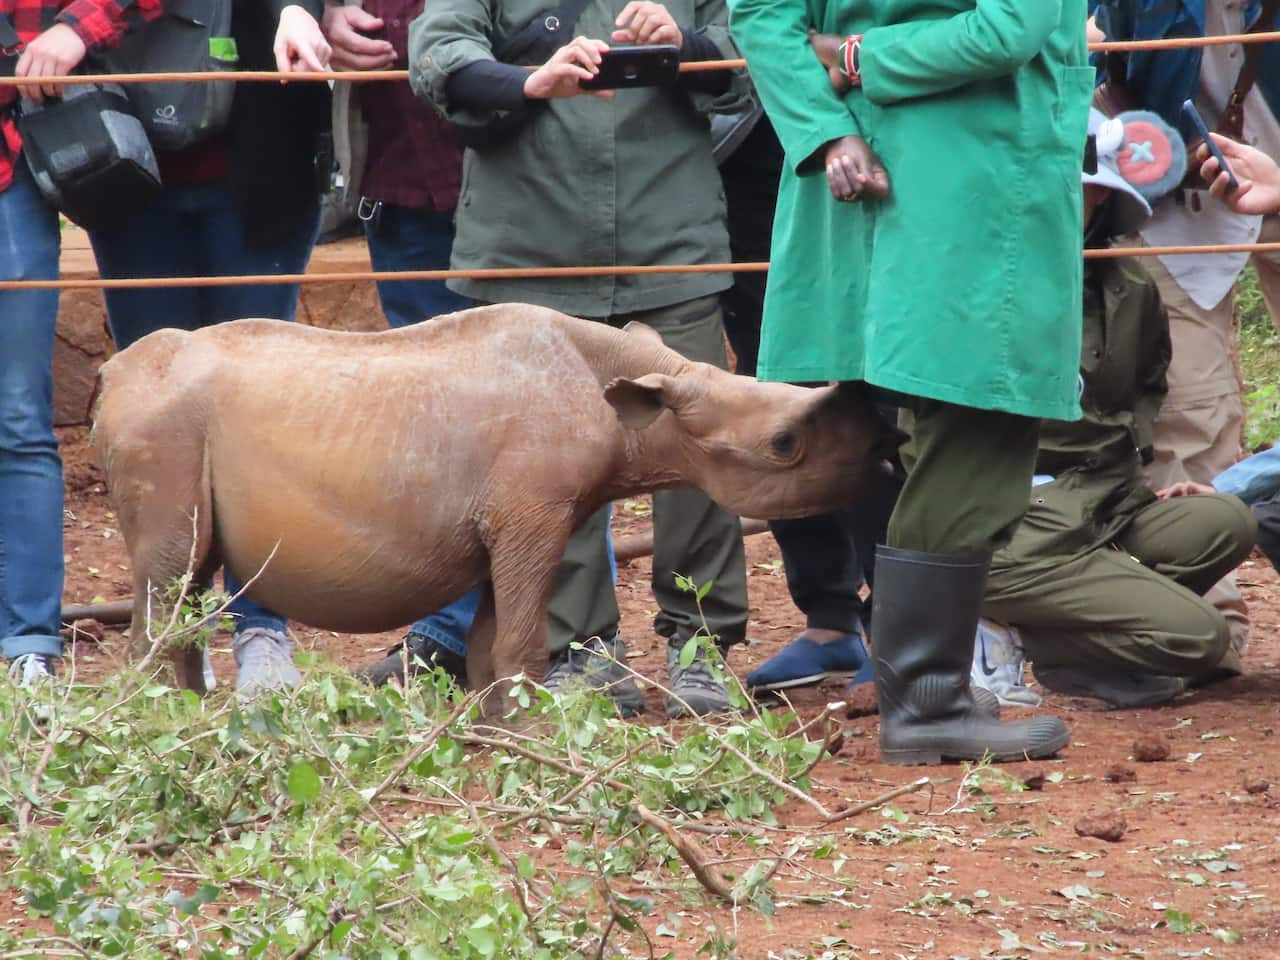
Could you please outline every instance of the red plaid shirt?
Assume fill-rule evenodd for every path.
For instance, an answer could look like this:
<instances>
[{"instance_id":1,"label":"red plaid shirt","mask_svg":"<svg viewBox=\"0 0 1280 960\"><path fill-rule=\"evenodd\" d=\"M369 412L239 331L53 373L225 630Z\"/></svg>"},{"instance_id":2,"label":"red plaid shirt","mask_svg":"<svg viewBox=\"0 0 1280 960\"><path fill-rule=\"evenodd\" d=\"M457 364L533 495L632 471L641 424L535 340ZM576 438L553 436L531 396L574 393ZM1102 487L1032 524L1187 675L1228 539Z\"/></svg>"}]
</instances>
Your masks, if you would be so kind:
<instances>
[{"instance_id":1,"label":"red plaid shirt","mask_svg":"<svg viewBox=\"0 0 1280 960\"><path fill-rule=\"evenodd\" d=\"M56 24L62 23L72 28L90 51L115 46L126 31L159 16L162 11L161 0L0 0L0 12L10 20L21 42L25 44ZM17 88L10 86L0 87L0 190L7 189L12 182L13 164L21 144L15 121L9 108L18 98Z\"/></svg>"}]
</instances>

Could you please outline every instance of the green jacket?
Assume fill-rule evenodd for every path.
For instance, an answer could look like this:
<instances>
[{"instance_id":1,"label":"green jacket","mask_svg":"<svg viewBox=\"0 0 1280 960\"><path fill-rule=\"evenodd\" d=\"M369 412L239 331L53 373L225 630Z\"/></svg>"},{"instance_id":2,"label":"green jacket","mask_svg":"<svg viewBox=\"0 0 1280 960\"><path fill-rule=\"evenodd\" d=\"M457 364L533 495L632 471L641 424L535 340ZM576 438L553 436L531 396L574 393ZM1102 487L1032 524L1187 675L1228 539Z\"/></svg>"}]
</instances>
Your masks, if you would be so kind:
<instances>
[{"instance_id":1,"label":"green jacket","mask_svg":"<svg viewBox=\"0 0 1280 960\"><path fill-rule=\"evenodd\" d=\"M1079 351L1082 229L1080 174L1094 74L1085 61L1086 0L730 0L732 29L788 156L779 195L759 370L762 378L797 381L862 380L902 393L1030 416L1072 419L1077 416L1075 361ZM881 203L837 203L829 194L819 149L833 138L862 132L881 157L891 178L891 195ZM864 34L861 50L862 87L841 98L832 91L806 40L809 27L835 34Z\"/></svg>"},{"instance_id":2,"label":"green jacket","mask_svg":"<svg viewBox=\"0 0 1280 960\"><path fill-rule=\"evenodd\" d=\"M1046 420L1042 424L1036 469L1038 484L1032 488L1030 507L1009 545L995 555L992 568L1053 564L1114 541L1136 512L1156 499L1144 480L1142 467L1152 458L1153 424L1166 390L1165 378L1171 355L1168 320L1154 283L1135 259L1091 261L1085 271L1083 337L1080 365L1082 419L1072 422Z\"/></svg>"},{"instance_id":3,"label":"green jacket","mask_svg":"<svg viewBox=\"0 0 1280 960\"><path fill-rule=\"evenodd\" d=\"M611 100L585 96L534 103L530 119L513 141L481 151L466 150L451 265L457 268L725 263L729 258L724 195L713 157L708 115L744 95L744 84L736 79L730 93L720 98L675 87L619 90ZM538 14L556 6L555 0L432 0L410 29L410 74L415 93L432 101L448 120L458 116L445 91L449 75L477 60L492 59L491 38L506 36ZM732 282L729 274L673 274L579 279L450 282L450 288L482 301L529 301L579 316L600 317L673 305L726 289ZM673 0L665 4L683 30L696 29L714 41L727 59L740 55L729 36L725 0ZM577 23L576 35L608 40L627 0L590 0Z\"/></svg>"}]
</instances>

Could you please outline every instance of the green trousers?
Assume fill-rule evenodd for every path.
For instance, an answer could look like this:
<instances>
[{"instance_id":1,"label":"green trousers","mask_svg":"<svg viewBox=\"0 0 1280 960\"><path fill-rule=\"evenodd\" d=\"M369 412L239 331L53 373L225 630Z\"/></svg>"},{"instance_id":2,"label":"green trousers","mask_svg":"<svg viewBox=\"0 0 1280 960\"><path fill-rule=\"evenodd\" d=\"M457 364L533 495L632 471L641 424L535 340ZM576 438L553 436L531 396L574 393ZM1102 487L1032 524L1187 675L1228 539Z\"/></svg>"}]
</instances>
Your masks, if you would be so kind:
<instances>
[{"instance_id":1,"label":"green trousers","mask_svg":"<svg viewBox=\"0 0 1280 960\"><path fill-rule=\"evenodd\" d=\"M1230 647L1227 619L1201 595L1248 556L1254 541L1254 521L1248 508L1235 497L1215 494L1156 501L1139 510L1111 545L1080 554L1009 566L994 564L989 580L983 613L1018 627L1027 656L1038 666L1067 666L1194 677L1211 671L1240 672L1239 656Z\"/></svg>"},{"instance_id":2,"label":"green trousers","mask_svg":"<svg viewBox=\"0 0 1280 960\"><path fill-rule=\"evenodd\" d=\"M668 490L654 493L654 544L652 586L658 609L653 626L658 634L682 642L703 624L725 644L744 642L748 615L745 557L739 518L722 510L706 495L696 490ZM620 617L611 572L606 539L608 508L598 511L571 537L557 575L549 609L549 648L554 655L572 643L595 637L611 638L618 630ZM655 328L668 346L687 358L727 367L719 297L712 296L654 310L615 316L606 321L618 327L635 320ZM702 603L701 616L694 594L679 591L674 582L677 573L689 577L697 584L714 584Z\"/></svg>"},{"instance_id":3,"label":"green trousers","mask_svg":"<svg viewBox=\"0 0 1280 960\"><path fill-rule=\"evenodd\" d=\"M1039 420L1006 413L970 408L931 399L904 397L900 424L912 437L902 449L902 460L909 473L888 525L887 544L892 547L949 556L986 557L1009 541L1028 505L1038 443Z\"/></svg>"}]
</instances>

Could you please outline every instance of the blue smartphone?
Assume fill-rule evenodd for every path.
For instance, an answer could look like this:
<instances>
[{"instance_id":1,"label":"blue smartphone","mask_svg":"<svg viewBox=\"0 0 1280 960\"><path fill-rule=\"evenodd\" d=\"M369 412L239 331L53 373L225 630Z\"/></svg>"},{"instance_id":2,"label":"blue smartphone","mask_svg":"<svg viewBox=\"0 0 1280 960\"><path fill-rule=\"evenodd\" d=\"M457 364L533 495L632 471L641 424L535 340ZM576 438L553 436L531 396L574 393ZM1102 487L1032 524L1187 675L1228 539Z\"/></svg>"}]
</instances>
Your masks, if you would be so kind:
<instances>
[{"instance_id":1,"label":"blue smartphone","mask_svg":"<svg viewBox=\"0 0 1280 960\"><path fill-rule=\"evenodd\" d=\"M1228 192L1234 192L1238 187L1238 182L1220 149L1211 136L1206 124L1196 108L1192 100L1188 99L1182 104L1182 114L1189 122L1207 146L1212 156L1216 158L1219 164L1220 172L1225 172L1228 177Z\"/></svg>"}]
</instances>

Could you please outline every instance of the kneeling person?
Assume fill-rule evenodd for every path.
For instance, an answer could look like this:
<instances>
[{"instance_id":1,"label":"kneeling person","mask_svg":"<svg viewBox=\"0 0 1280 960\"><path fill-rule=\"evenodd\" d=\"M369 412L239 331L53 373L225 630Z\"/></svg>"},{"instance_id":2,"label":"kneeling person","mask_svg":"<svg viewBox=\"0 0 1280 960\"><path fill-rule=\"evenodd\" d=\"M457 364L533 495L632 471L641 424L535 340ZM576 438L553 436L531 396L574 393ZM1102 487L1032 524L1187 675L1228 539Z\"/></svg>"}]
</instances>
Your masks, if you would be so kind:
<instances>
[{"instance_id":1,"label":"kneeling person","mask_svg":"<svg viewBox=\"0 0 1280 960\"><path fill-rule=\"evenodd\" d=\"M1256 526L1247 508L1238 498L1184 485L1157 493L1144 484L1142 466L1152 455L1152 426L1165 392L1165 375L1171 354L1167 315L1153 283L1135 259L1095 259L1086 262L1081 371L1083 419L1075 422L1043 421L1031 505L1010 544L993 558L983 613L1015 627L1041 685L1060 692L1095 697L1119 708L1167 701L1193 683L1242 670L1239 659L1230 646L1226 618L1201 595L1250 554ZM1085 175L1086 246L1103 246L1126 213L1150 214L1148 201L1180 180L1177 169L1142 170L1144 164L1184 154L1176 136L1149 114L1126 114L1111 122L1094 110L1090 125L1098 146L1098 172ZM1169 150L1129 150L1128 145L1163 137ZM981 683L983 651L979 643L973 678Z\"/></svg>"}]
</instances>

